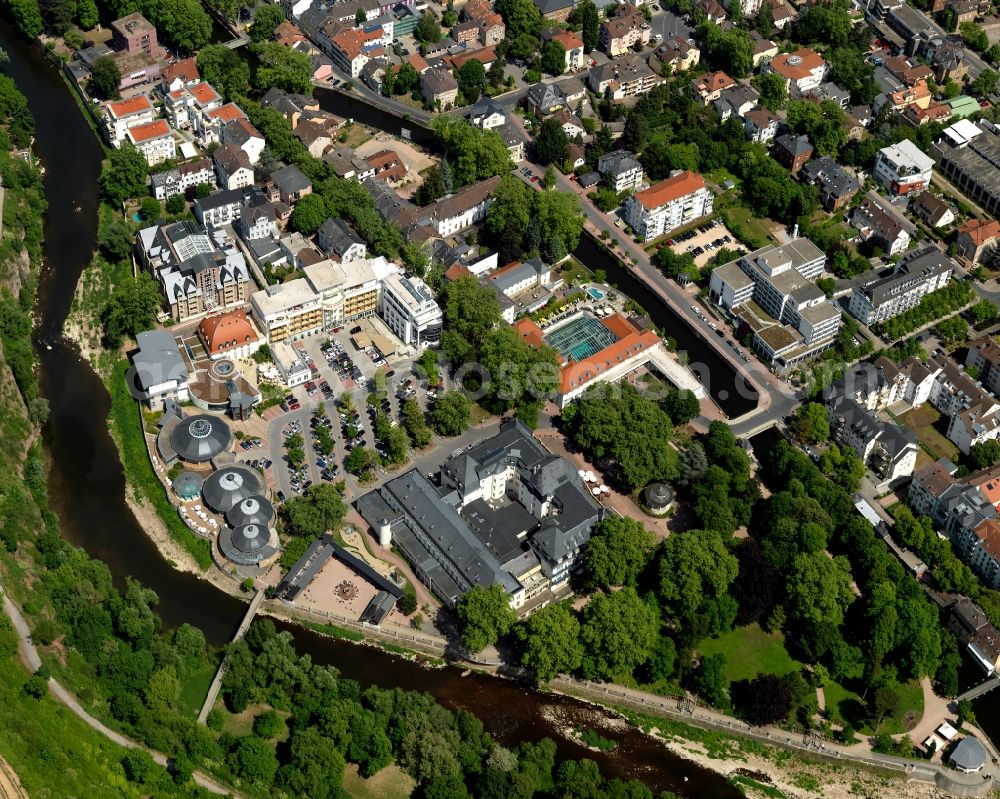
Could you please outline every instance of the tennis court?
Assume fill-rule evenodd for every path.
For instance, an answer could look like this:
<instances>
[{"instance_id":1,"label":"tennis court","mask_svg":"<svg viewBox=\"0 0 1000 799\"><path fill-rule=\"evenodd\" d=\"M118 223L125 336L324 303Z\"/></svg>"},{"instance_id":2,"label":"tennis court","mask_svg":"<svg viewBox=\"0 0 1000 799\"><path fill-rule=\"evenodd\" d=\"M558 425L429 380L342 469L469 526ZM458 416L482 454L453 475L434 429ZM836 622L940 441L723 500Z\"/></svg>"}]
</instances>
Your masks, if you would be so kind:
<instances>
[{"instance_id":1,"label":"tennis court","mask_svg":"<svg viewBox=\"0 0 1000 799\"><path fill-rule=\"evenodd\" d=\"M558 350L565 358L579 362L586 359L616 342L617 338L600 320L586 313L570 320L544 336L546 343Z\"/></svg>"}]
</instances>

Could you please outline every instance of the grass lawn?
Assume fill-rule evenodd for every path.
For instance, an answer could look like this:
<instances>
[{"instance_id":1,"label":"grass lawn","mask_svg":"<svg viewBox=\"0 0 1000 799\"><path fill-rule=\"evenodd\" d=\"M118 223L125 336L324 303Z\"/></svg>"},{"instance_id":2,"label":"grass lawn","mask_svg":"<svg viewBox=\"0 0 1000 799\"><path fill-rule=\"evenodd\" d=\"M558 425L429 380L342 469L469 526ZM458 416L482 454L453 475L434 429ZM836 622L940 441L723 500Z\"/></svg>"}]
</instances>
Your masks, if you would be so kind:
<instances>
[{"instance_id":1,"label":"grass lawn","mask_svg":"<svg viewBox=\"0 0 1000 799\"><path fill-rule=\"evenodd\" d=\"M867 717L868 713L860 695L836 682L830 682L824 689L827 710L830 720L838 724L850 723L860 734L874 734L873 724ZM900 700L899 710L894 717L883 719L878 732L894 735L912 729L923 715L923 695L921 687L918 682L912 681L896 687Z\"/></svg>"},{"instance_id":2,"label":"grass lawn","mask_svg":"<svg viewBox=\"0 0 1000 799\"><path fill-rule=\"evenodd\" d=\"M921 445L934 459L944 458L951 460L959 453L958 447L946 437L942 429L946 424L938 411L929 404L925 404L919 408L912 409L898 417L899 422L909 428L917 437Z\"/></svg>"},{"instance_id":3,"label":"grass lawn","mask_svg":"<svg viewBox=\"0 0 1000 799\"><path fill-rule=\"evenodd\" d=\"M570 256L569 258L561 263L559 267L559 276L565 280L567 286L579 285L584 283L589 282L593 279L593 275L590 270L574 257Z\"/></svg>"},{"instance_id":4,"label":"grass lawn","mask_svg":"<svg viewBox=\"0 0 1000 799\"><path fill-rule=\"evenodd\" d=\"M339 138L337 141L347 147L356 148L370 139L371 139L371 134L369 130L360 124L353 124L346 127L346 136L342 142Z\"/></svg>"},{"instance_id":5,"label":"grass lawn","mask_svg":"<svg viewBox=\"0 0 1000 799\"><path fill-rule=\"evenodd\" d=\"M213 663L205 665L194 673L182 683L180 698L181 711L186 712L195 718L199 713L208 693L208 689L217 670L217 665Z\"/></svg>"},{"instance_id":6,"label":"grass lawn","mask_svg":"<svg viewBox=\"0 0 1000 799\"><path fill-rule=\"evenodd\" d=\"M343 790L353 799L405 799L411 795L415 786L415 781L398 766L394 764L385 767L368 779L359 776L357 764L348 764L343 778Z\"/></svg>"},{"instance_id":7,"label":"grass lawn","mask_svg":"<svg viewBox=\"0 0 1000 799\"><path fill-rule=\"evenodd\" d=\"M741 206L733 206L726 209L722 215L732 233L736 234L735 228L740 228L755 238L768 242L773 242L769 227L764 220L756 218L749 209Z\"/></svg>"},{"instance_id":8,"label":"grass lawn","mask_svg":"<svg viewBox=\"0 0 1000 799\"><path fill-rule=\"evenodd\" d=\"M790 656L783 644L783 636L779 633L767 633L757 623L738 628L716 639L706 639L699 644L698 649L702 655L720 653L726 656L726 675L732 681L752 678L761 673L783 675L796 671L802 665Z\"/></svg>"}]
</instances>

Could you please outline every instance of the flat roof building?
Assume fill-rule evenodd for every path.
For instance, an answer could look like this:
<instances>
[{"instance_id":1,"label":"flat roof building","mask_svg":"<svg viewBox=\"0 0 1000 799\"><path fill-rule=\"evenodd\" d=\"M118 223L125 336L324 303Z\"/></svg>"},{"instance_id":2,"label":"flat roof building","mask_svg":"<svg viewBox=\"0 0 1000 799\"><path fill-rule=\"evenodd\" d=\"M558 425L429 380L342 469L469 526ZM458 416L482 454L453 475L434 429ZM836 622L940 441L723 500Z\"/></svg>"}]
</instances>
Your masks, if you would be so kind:
<instances>
[{"instance_id":1,"label":"flat roof building","mask_svg":"<svg viewBox=\"0 0 1000 799\"><path fill-rule=\"evenodd\" d=\"M419 347L433 346L440 342L443 322L441 310L427 285L417 277L406 277L393 273L382 282L381 300L379 306L379 315L389 328L404 344Z\"/></svg>"}]
</instances>

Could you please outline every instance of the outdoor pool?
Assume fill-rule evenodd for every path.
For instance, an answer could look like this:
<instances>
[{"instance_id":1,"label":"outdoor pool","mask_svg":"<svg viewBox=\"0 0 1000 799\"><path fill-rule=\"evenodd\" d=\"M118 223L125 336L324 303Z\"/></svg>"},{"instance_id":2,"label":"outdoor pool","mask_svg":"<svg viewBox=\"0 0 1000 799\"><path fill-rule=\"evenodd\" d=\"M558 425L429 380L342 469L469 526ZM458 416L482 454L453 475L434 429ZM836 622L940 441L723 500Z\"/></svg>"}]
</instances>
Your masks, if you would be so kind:
<instances>
[{"instance_id":1,"label":"outdoor pool","mask_svg":"<svg viewBox=\"0 0 1000 799\"><path fill-rule=\"evenodd\" d=\"M597 288L591 287L587 289L587 293L595 300L600 301L605 297L605 293Z\"/></svg>"},{"instance_id":2,"label":"outdoor pool","mask_svg":"<svg viewBox=\"0 0 1000 799\"><path fill-rule=\"evenodd\" d=\"M617 341L617 337L598 319L588 314L583 314L558 327L543 337L546 343L558 350L564 357L578 362L586 359Z\"/></svg>"}]
</instances>

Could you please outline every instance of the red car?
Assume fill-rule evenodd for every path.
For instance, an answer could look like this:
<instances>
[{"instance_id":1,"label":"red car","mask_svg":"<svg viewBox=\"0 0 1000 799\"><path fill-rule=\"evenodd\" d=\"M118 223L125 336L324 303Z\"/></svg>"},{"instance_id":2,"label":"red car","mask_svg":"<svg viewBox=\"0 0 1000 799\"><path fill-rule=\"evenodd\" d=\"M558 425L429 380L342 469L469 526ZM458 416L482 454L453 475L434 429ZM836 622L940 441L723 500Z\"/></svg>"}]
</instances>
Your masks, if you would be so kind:
<instances>
[{"instance_id":1,"label":"red car","mask_svg":"<svg viewBox=\"0 0 1000 799\"><path fill-rule=\"evenodd\" d=\"M540 178L536 175L531 177L531 182L536 183L540 182Z\"/></svg>"}]
</instances>

